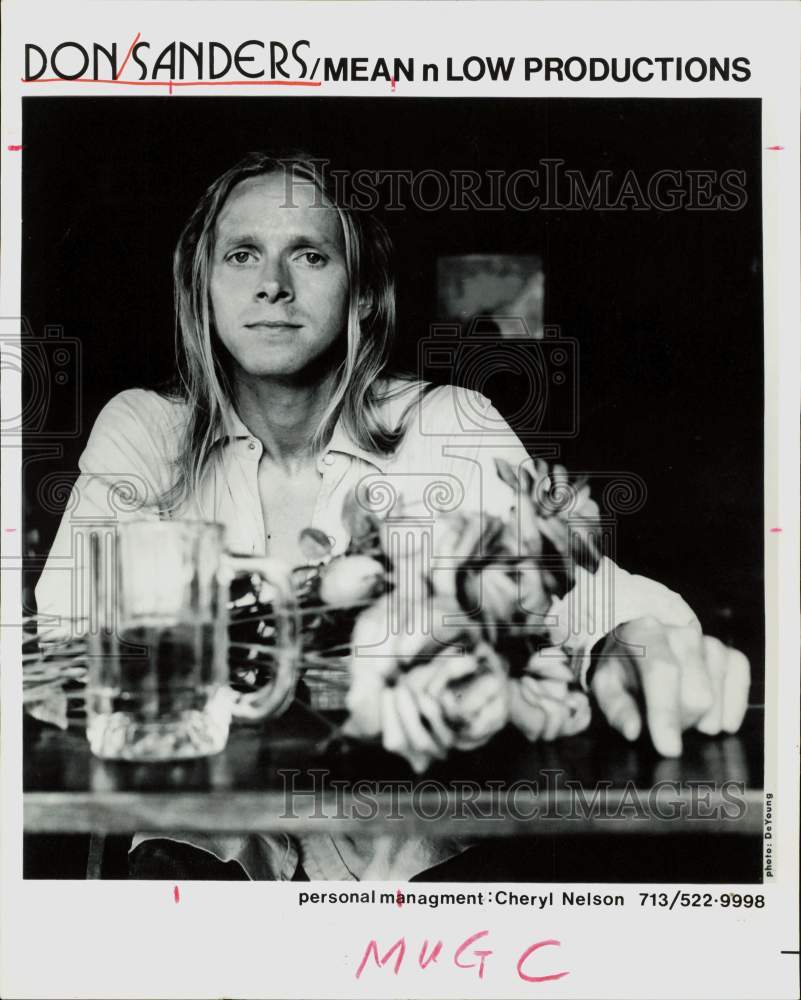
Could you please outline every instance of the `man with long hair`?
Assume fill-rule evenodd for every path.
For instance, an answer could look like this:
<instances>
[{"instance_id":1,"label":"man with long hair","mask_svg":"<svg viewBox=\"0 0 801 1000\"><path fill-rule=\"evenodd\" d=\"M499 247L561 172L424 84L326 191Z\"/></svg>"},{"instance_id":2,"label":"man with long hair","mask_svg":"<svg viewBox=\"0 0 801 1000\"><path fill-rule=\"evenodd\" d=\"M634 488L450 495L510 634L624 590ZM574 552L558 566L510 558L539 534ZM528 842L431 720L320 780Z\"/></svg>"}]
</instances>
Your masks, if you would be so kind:
<instances>
[{"instance_id":1,"label":"man with long hair","mask_svg":"<svg viewBox=\"0 0 801 1000\"><path fill-rule=\"evenodd\" d=\"M389 366L395 328L395 291L388 235L378 219L340 203L320 162L306 156L253 153L219 177L204 194L179 238L174 264L179 379L169 391L126 390L110 401L99 415L79 464L81 473L37 590L39 612L70 617L71 605L55 563L69 557L70 517L108 514L108 498L117 486L129 495L127 516L216 520L225 524L232 551L272 555L292 566L304 561L297 538L309 525L328 535L335 553L343 553L349 541L341 516L344 499L366 476L379 475L403 487L404 504L430 506L430 483L447 483L460 509L506 515L515 499L496 473L492 457L498 447L512 464L530 460L524 448L485 396L452 386L435 387L391 373ZM647 728L657 750L668 757L681 753L681 731L694 726L708 733L739 728L746 706L750 672L744 656L703 635L694 614L678 596L657 583L630 575L604 560L612 575L615 606L605 637L574 623L565 632L565 649L585 685L590 652L602 640L603 654L588 682L608 723L632 741L643 728L637 697L643 698ZM237 862L250 877L292 878L298 870L313 878L409 878L463 849L454 843L319 837L265 838L195 838L178 852L205 850L223 863ZM436 707L413 700L401 684L382 703L385 744L408 755L443 755ZM173 877L184 872L163 840L147 856L148 841L137 838L134 870L144 877ZM501 717L488 708L477 725L476 739L489 738Z\"/></svg>"}]
</instances>

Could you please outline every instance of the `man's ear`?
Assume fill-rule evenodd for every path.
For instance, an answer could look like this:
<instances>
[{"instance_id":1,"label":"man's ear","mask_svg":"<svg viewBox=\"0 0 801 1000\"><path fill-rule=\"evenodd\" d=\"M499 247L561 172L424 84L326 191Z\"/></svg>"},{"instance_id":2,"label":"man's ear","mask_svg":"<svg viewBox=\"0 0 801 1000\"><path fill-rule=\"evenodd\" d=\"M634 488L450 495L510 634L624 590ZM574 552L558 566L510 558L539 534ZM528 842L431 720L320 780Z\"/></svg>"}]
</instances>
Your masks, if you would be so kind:
<instances>
[{"instance_id":1,"label":"man's ear","mask_svg":"<svg viewBox=\"0 0 801 1000\"><path fill-rule=\"evenodd\" d=\"M374 308L374 296L372 292L368 290L360 294L359 299L359 306L358 313L360 321L365 320L372 312Z\"/></svg>"}]
</instances>

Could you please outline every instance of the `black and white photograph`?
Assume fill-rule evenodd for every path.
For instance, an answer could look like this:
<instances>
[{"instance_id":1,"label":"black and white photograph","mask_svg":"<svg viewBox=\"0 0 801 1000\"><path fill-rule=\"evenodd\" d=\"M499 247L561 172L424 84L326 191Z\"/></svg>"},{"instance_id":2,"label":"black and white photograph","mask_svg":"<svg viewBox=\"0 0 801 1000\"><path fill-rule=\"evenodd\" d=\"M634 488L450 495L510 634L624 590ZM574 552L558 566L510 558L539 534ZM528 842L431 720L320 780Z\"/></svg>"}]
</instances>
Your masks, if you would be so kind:
<instances>
[{"instance_id":1,"label":"black and white photograph","mask_svg":"<svg viewBox=\"0 0 801 1000\"><path fill-rule=\"evenodd\" d=\"M3 7L2 214L0 221L0 517L1 797L0 994L10 997L397 998L786 998L798 994L799 400L801 396L799 8L778 2L389 2L9 0Z\"/></svg>"},{"instance_id":2,"label":"black and white photograph","mask_svg":"<svg viewBox=\"0 0 801 1000\"><path fill-rule=\"evenodd\" d=\"M759 882L762 876L763 605L762 302L759 106L758 101L301 99L33 98L24 101L24 136L38 157L23 173L23 307L32 332L26 363L25 505L31 633L25 656L25 782L35 817L25 843L25 877L300 880ZM75 132L95 141L59 157Z\"/></svg>"}]
</instances>

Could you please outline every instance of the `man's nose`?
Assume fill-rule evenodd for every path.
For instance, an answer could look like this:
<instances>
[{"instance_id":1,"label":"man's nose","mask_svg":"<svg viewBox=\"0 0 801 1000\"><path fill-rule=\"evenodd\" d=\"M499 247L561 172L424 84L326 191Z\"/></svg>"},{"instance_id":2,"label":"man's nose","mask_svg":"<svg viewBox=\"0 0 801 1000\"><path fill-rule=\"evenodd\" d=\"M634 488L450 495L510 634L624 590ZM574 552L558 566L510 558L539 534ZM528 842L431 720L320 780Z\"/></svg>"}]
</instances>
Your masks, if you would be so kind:
<instances>
[{"instance_id":1,"label":"man's nose","mask_svg":"<svg viewBox=\"0 0 801 1000\"><path fill-rule=\"evenodd\" d=\"M293 294L291 280L283 263L279 261L265 261L260 273L256 293L256 297L261 300L265 300L271 303L283 299L291 298Z\"/></svg>"}]
</instances>

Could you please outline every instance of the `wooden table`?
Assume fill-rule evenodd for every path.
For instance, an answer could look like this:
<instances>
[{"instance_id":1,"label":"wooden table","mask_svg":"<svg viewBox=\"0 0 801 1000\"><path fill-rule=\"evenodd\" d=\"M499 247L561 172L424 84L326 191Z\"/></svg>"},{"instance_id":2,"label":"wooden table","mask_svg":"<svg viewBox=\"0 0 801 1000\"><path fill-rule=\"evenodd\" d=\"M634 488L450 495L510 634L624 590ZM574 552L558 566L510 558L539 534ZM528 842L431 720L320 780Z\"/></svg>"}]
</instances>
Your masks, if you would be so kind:
<instances>
[{"instance_id":1,"label":"wooden table","mask_svg":"<svg viewBox=\"0 0 801 1000\"><path fill-rule=\"evenodd\" d=\"M105 762L93 757L80 727L64 731L26 719L24 757L24 826L27 833L130 833L137 831L395 833L407 835L485 837L590 833L762 835L763 711L751 708L739 734L711 739L692 732L685 735L685 752L678 761L659 758L645 739L631 746L597 719L584 734L548 744L530 744L515 731L504 731L480 751L454 754L422 776L415 776L405 762L375 746L328 739L339 717L296 702L282 718L255 726L235 725L224 753L198 761L155 764ZM367 800L376 815L363 819Z\"/></svg>"}]
</instances>

